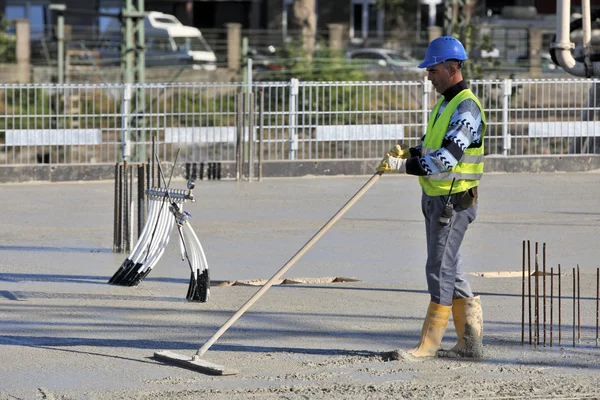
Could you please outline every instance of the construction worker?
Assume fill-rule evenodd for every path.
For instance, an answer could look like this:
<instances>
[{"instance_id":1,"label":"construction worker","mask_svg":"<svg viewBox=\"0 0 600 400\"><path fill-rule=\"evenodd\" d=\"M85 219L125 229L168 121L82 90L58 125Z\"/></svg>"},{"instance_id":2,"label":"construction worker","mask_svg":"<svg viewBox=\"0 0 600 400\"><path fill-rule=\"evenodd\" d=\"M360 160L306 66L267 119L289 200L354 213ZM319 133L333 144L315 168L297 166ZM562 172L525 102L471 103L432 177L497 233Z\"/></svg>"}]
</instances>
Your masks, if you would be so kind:
<instances>
[{"instance_id":1,"label":"construction worker","mask_svg":"<svg viewBox=\"0 0 600 400\"><path fill-rule=\"evenodd\" d=\"M383 159L376 171L405 173L418 176L422 191L421 207L424 216L427 248L426 274L428 289L431 299L418 346L407 353L400 350L392 352L392 359L410 357L427 357L438 356L479 358L483 355L481 342L483 330L482 310L479 296L475 297L462 269L462 262L459 250L469 224L475 220L477 212L478 185L483 172L484 138L486 122L481 104L463 80L461 69L467 57L464 47L456 38L444 36L432 41L428 47L424 60L418 67L426 68L429 80L441 97L430 114L426 133L419 145L409 149L396 145ZM438 350L452 311L458 342L450 351Z\"/></svg>"}]
</instances>

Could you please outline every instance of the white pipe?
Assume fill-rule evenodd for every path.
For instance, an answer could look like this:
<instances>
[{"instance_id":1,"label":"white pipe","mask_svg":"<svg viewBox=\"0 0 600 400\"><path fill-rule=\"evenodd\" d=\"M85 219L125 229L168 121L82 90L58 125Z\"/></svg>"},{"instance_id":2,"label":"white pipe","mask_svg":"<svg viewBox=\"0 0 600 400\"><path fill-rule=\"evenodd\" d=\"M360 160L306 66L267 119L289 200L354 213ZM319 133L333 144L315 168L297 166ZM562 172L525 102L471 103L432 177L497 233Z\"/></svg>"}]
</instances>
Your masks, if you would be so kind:
<instances>
[{"instance_id":1,"label":"white pipe","mask_svg":"<svg viewBox=\"0 0 600 400\"><path fill-rule=\"evenodd\" d=\"M584 62L577 62L573 57L572 50L575 46L570 41L570 0L557 0L557 32L556 41L553 45L555 52L556 58L560 66L567 72L572 75L585 77L588 76L600 76L600 62L591 63L591 68L587 69ZM582 5L587 4L581 11L587 10L587 21L590 22L590 17L589 0L583 0ZM588 26L583 25L584 33L584 44L586 39L586 34L591 37L591 22Z\"/></svg>"},{"instance_id":2,"label":"white pipe","mask_svg":"<svg viewBox=\"0 0 600 400\"><path fill-rule=\"evenodd\" d=\"M591 56L591 13L590 0L582 0L582 22L583 40L582 42L585 56L584 61L585 64L588 69L592 67L590 56Z\"/></svg>"}]
</instances>

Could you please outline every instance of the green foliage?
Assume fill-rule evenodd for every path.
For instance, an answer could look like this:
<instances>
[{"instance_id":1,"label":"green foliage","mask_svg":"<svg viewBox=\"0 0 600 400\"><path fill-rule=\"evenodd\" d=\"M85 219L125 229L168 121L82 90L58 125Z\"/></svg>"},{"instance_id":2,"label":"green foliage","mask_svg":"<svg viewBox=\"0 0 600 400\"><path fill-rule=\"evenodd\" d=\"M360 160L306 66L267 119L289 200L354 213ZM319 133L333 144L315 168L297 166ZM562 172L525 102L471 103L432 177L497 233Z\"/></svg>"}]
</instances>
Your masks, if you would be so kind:
<instances>
[{"instance_id":1,"label":"green foliage","mask_svg":"<svg viewBox=\"0 0 600 400\"><path fill-rule=\"evenodd\" d=\"M16 37L7 33L8 28L13 24L3 16L0 22L0 62L8 63L12 63L16 62Z\"/></svg>"},{"instance_id":2,"label":"green foliage","mask_svg":"<svg viewBox=\"0 0 600 400\"><path fill-rule=\"evenodd\" d=\"M483 51L490 52L494 50L494 46L489 35L481 35L478 27L472 24L467 24L462 35L452 34L456 37L464 44L467 54L481 54ZM500 65L498 59L490 57L483 57L475 58L471 57L465 64L462 76L466 79L477 79L490 78L489 73Z\"/></svg>"},{"instance_id":3,"label":"green foliage","mask_svg":"<svg viewBox=\"0 0 600 400\"><path fill-rule=\"evenodd\" d=\"M364 80L365 75L357 66L347 62L342 51L335 51L330 49L326 42L322 41L317 44L316 49L312 57L308 57L300 42L295 42L288 45L285 50L289 57L282 61L283 69L279 71L268 71L255 73L254 80L259 81L287 81L292 78L296 78L302 81L355 81Z\"/></svg>"}]
</instances>

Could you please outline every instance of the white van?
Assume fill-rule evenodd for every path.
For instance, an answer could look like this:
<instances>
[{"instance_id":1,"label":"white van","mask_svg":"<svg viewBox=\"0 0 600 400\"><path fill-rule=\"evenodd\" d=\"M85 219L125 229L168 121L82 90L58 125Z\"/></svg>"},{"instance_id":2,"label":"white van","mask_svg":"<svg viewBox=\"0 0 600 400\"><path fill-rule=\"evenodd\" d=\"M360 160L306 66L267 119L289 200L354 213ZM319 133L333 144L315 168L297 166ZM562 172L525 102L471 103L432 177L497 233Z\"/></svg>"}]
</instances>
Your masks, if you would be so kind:
<instances>
[{"instance_id":1,"label":"white van","mask_svg":"<svg viewBox=\"0 0 600 400\"><path fill-rule=\"evenodd\" d=\"M216 56L201 34L200 30L194 27L183 25L175 16L154 11L146 13L144 24L144 32L146 44L146 67L191 64L194 69L211 70L216 70ZM121 55L119 48L121 27L119 21L113 19L104 32L105 41L100 52L104 59L114 58L117 62Z\"/></svg>"},{"instance_id":2,"label":"white van","mask_svg":"<svg viewBox=\"0 0 600 400\"><path fill-rule=\"evenodd\" d=\"M175 16L158 12L148 12L145 21L145 33L147 44L147 48L151 46L150 40L161 38L166 35L169 39L171 47L174 51L186 51L194 59L194 68L210 70L215 70L217 58L203 37L199 29L189 26L183 25Z\"/></svg>"}]
</instances>

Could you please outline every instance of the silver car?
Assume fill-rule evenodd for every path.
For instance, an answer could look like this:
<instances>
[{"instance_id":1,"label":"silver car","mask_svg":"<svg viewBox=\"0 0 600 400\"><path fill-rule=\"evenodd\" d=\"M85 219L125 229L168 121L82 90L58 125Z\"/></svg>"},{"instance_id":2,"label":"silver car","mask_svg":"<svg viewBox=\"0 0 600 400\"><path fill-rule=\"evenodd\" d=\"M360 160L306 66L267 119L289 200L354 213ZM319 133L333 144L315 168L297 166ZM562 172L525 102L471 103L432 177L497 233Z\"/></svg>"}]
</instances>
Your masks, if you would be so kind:
<instances>
[{"instance_id":1,"label":"silver car","mask_svg":"<svg viewBox=\"0 0 600 400\"><path fill-rule=\"evenodd\" d=\"M418 68L419 61L416 59L393 50L385 49L363 48L350 51L346 53L347 60L354 64L362 67L367 70L387 70L401 72L411 72L424 73L423 69Z\"/></svg>"}]
</instances>

